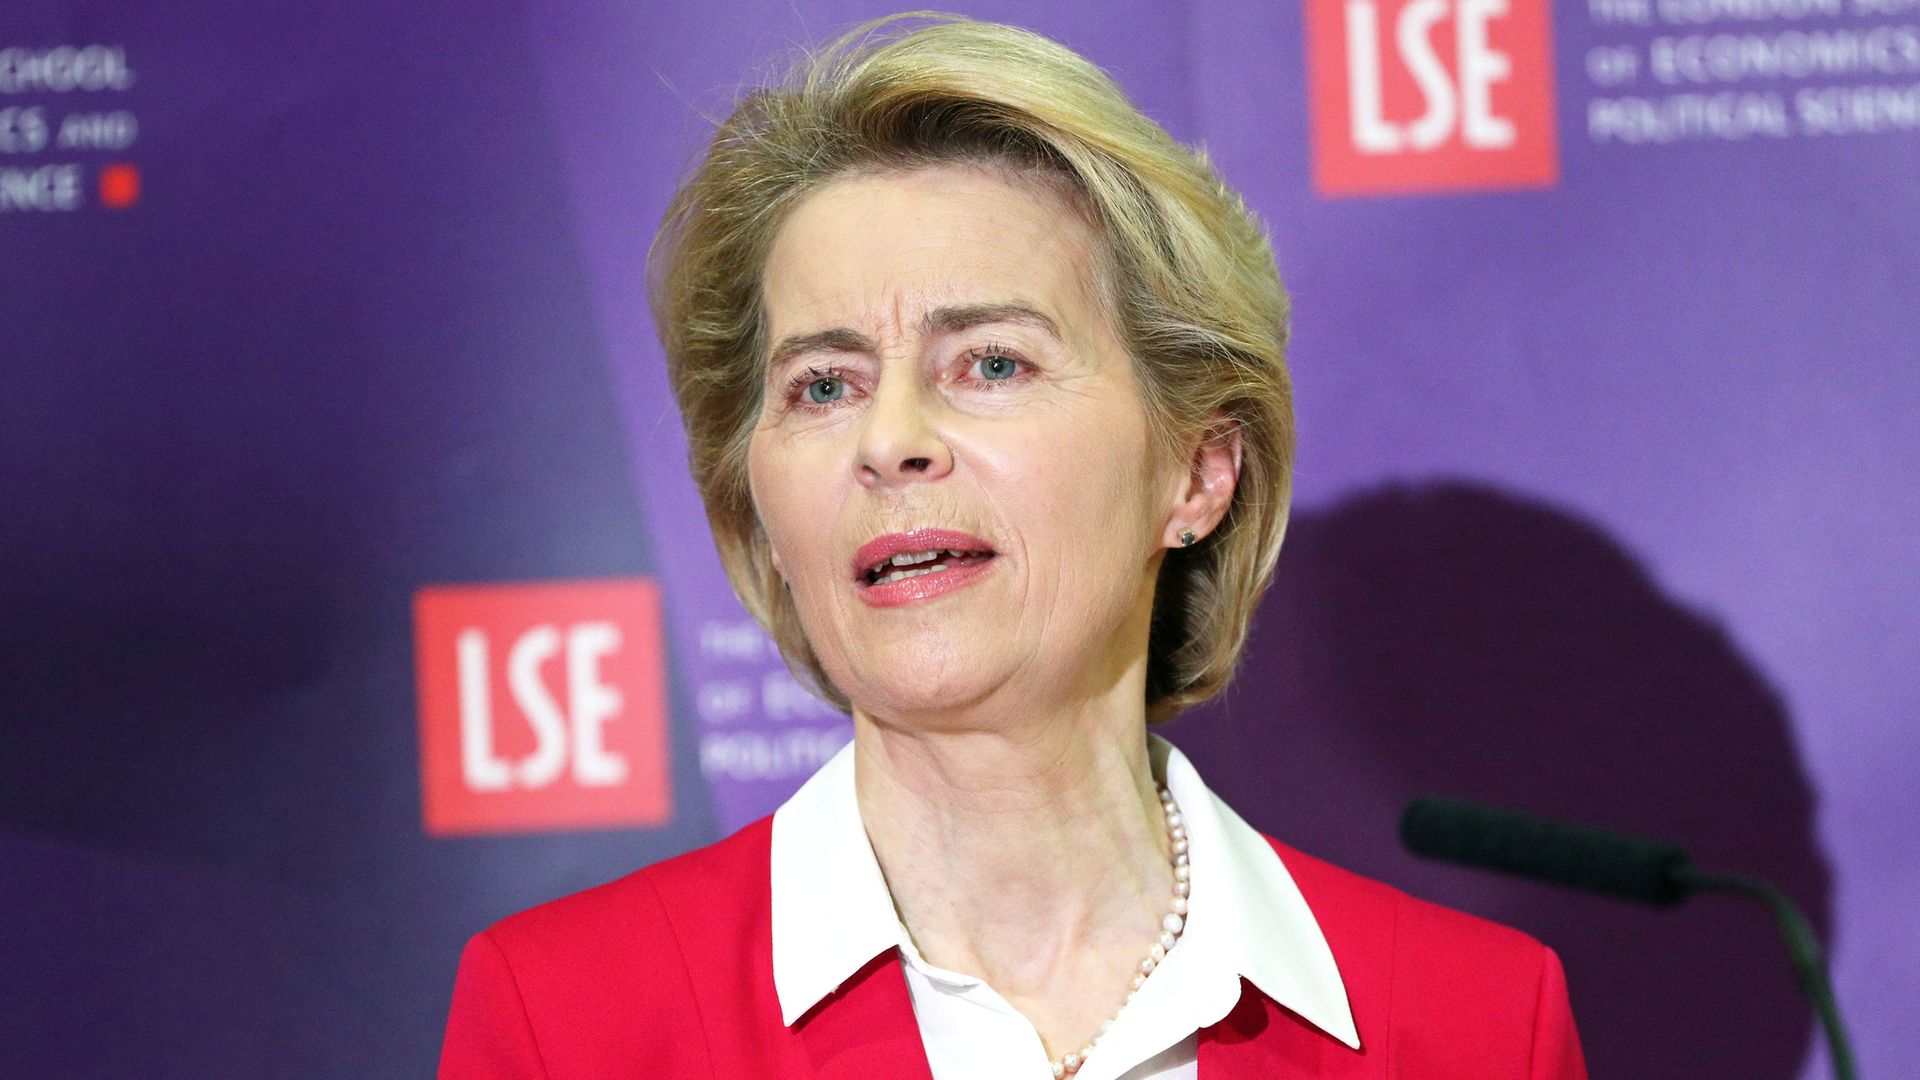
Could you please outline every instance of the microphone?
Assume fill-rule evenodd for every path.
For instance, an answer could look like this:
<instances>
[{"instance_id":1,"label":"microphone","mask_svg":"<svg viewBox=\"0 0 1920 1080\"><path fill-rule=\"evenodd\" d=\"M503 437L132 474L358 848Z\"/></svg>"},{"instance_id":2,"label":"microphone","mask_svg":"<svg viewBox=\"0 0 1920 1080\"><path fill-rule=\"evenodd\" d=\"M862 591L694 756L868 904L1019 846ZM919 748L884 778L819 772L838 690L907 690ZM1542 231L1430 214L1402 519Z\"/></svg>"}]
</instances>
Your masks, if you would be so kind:
<instances>
[{"instance_id":1,"label":"microphone","mask_svg":"<svg viewBox=\"0 0 1920 1080\"><path fill-rule=\"evenodd\" d=\"M1824 1028L1837 1080L1855 1080L1853 1056L1837 1010L1819 943L1802 913L1776 886L1760 878L1698 872L1685 849L1669 842L1546 819L1517 811L1460 800L1429 796L1412 801L1401 817L1400 836L1409 851L1424 857L1497 871L1659 906L1672 906L1696 891L1725 891L1758 900L1769 908L1786 943L1799 985L1814 1005Z\"/></svg>"},{"instance_id":2,"label":"microphone","mask_svg":"<svg viewBox=\"0 0 1920 1080\"><path fill-rule=\"evenodd\" d=\"M1660 841L1553 821L1510 810L1459 800L1430 797L1413 801L1402 816L1400 830L1403 842L1413 853L1430 858L1494 870L1642 902L1666 906L1678 903L1688 892L1676 872L1689 866L1689 855L1678 846Z\"/></svg>"}]
</instances>

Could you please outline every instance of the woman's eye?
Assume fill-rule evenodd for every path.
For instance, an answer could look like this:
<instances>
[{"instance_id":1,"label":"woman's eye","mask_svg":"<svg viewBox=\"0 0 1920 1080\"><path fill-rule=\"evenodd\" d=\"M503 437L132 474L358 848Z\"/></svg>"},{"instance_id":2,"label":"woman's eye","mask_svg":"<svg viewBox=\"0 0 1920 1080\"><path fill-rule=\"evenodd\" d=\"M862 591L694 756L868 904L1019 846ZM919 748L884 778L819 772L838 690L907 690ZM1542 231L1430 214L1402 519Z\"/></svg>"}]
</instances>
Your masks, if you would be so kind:
<instances>
[{"instance_id":1,"label":"woman's eye","mask_svg":"<svg viewBox=\"0 0 1920 1080\"><path fill-rule=\"evenodd\" d=\"M805 395L808 401L813 404L829 404L842 398L845 393L845 384L841 379L834 377L822 377L813 380L806 386Z\"/></svg>"},{"instance_id":2,"label":"woman's eye","mask_svg":"<svg viewBox=\"0 0 1920 1080\"><path fill-rule=\"evenodd\" d=\"M989 381L999 381L1012 378L1019 371L1019 361L1007 356L995 354L982 357L976 362L982 378Z\"/></svg>"}]
</instances>

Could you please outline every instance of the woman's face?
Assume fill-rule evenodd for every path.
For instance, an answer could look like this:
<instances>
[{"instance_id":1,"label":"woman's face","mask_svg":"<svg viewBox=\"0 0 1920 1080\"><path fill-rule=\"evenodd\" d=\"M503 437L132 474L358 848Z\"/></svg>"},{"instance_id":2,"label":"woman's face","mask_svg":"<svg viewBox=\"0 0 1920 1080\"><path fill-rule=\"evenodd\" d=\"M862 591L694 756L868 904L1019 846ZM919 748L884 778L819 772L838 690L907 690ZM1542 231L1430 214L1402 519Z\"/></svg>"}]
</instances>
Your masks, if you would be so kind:
<instances>
[{"instance_id":1,"label":"woman's face","mask_svg":"<svg viewBox=\"0 0 1920 1080\"><path fill-rule=\"evenodd\" d=\"M1144 670L1153 581L1165 547L1180 527L1188 474L1156 455L1133 365L1093 299L1096 237L1058 196L986 168L946 166L836 180L802 200L777 237L762 279L771 352L763 411L750 445L752 497L811 644L832 680L866 713L902 721L974 706L1055 707L1110 692Z\"/></svg>"}]
</instances>

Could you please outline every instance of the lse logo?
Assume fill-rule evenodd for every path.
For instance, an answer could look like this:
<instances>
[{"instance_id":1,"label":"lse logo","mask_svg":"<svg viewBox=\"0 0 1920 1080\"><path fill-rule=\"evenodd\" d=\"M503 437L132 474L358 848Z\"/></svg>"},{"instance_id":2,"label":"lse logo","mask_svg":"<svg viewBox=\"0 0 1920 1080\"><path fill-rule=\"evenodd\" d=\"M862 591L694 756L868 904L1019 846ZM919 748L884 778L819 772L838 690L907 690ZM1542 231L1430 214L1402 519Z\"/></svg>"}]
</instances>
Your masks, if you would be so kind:
<instances>
[{"instance_id":1,"label":"lse logo","mask_svg":"<svg viewBox=\"0 0 1920 1080\"><path fill-rule=\"evenodd\" d=\"M657 585L642 578L605 581L436 587L419 589L414 602L421 740L424 826L433 835L661 824L671 815L660 605Z\"/></svg>"},{"instance_id":2,"label":"lse logo","mask_svg":"<svg viewBox=\"0 0 1920 1080\"><path fill-rule=\"evenodd\" d=\"M1316 186L1325 194L1340 195L1551 186L1557 178L1547 0L1307 0L1306 15Z\"/></svg>"}]
</instances>

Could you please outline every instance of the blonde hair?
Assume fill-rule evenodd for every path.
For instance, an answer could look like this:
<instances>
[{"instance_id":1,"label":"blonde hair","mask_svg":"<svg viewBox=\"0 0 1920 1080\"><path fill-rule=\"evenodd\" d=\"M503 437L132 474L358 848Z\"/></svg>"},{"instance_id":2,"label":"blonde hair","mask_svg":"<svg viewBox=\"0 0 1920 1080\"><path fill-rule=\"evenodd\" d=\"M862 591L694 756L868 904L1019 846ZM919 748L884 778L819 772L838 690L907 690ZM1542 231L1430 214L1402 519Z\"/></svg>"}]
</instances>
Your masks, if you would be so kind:
<instances>
[{"instance_id":1,"label":"blonde hair","mask_svg":"<svg viewBox=\"0 0 1920 1080\"><path fill-rule=\"evenodd\" d=\"M921 11L857 25L818 53L804 54L782 82L749 92L715 131L699 164L676 191L648 257L654 317L688 433L690 462L726 571L742 603L775 640L792 669L843 710L850 704L822 670L773 563L748 487L747 448L761 409L767 348L760 278L775 235L799 200L828 182L851 175L955 163L991 164L1060 189L1102 237L1098 294L1136 367L1153 430L1167 452L1184 455L1194 442L1237 431L1242 445L1238 485L1224 520L1198 545L1169 551L1157 580L1148 661L1146 716L1158 721L1217 692L1230 677L1278 554L1287 519L1295 435L1285 358L1289 303L1260 224L1199 151L1187 149L1141 113L1099 67L1050 39L1020 28Z\"/></svg>"}]
</instances>

